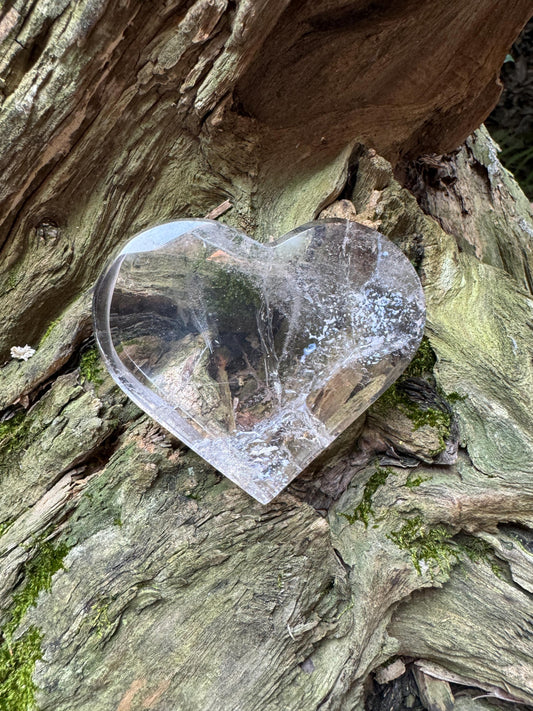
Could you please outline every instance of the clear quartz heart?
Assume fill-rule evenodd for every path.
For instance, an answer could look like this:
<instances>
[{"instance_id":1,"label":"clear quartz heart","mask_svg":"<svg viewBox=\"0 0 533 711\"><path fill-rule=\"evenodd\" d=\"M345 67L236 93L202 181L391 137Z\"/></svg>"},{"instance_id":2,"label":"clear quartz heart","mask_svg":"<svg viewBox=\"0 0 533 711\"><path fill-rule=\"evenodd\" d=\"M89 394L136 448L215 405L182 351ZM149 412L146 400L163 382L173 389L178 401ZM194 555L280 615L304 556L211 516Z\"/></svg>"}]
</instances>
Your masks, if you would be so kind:
<instances>
[{"instance_id":1,"label":"clear quartz heart","mask_svg":"<svg viewBox=\"0 0 533 711\"><path fill-rule=\"evenodd\" d=\"M230 479L262 503L269 502L371 404L405 369L420 343L425 321L424 295L417 274L404 254L379 232L350 221L333 219L308 223L269 245L258 243L240 231L214 221L188 219L163 224L140 233L128 243L97 282L93 302L96 338L111 376L138 406Z\"/></svg>"}]
</instances>

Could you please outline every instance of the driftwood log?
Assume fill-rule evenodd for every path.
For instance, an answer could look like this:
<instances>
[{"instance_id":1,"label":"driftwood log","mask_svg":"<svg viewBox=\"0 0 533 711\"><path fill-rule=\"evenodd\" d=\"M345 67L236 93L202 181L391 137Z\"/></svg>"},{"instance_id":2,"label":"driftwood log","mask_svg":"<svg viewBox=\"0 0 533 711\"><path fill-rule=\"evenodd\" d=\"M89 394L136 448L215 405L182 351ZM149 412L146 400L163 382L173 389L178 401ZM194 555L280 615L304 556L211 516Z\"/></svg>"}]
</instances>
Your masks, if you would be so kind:
<instances>
[{"instance_id":1,"label":"driftwood log","mask_svg":"<svg viewBox=\"0 0 533 711\"><path fill-rule=\"evenodd\" d=\"M533 703L533 223L529 202L497 159L497 147L480 124L499 98L498 67L533 9L530 0L378 0L167 0L160 3L100 0L6 0L0 10L0 362L0 626L0 709L55 711L292 711L419 708L476 711ZM427 299L427 336L409 370L339 441L270 505L260 506L150 421L127 400L103 370L94 347L90 314L91 285L120 242L146 226L171 218L205 215L229 199L221 219L265 240L322 214L343 216L376 227L401 247L420 273ZM28 345L37 351L26 361L10 358L10 348Z\"/></svg>"}]
</instances>

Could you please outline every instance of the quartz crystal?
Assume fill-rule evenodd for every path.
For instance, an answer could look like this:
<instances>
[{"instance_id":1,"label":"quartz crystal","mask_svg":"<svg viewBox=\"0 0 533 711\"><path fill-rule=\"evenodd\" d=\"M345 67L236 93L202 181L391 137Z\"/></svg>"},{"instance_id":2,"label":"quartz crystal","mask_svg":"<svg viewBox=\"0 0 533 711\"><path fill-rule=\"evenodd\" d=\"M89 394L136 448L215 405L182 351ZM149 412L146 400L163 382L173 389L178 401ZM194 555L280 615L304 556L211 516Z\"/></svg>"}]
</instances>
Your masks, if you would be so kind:
<instances>
[{"instance_id":1,"label":"quartz crystal","mask_svg":"<svg viewBox=\"0 0 533 711\"><path fill-rule=\"evenodd\" d=\"M94 314L97 339L107 367L119 386L147 413L216 468L263 504L271 500L344 430L401 374L415 353L423 333L425 313L423 292L417 274L403 253L382 234L352 221L332 219L310 222L268 245L256 242L242 232L214 221L189 219L163 224L138 234L122 250L96 284L94 299Z\"/></svg>"}]
</instances>

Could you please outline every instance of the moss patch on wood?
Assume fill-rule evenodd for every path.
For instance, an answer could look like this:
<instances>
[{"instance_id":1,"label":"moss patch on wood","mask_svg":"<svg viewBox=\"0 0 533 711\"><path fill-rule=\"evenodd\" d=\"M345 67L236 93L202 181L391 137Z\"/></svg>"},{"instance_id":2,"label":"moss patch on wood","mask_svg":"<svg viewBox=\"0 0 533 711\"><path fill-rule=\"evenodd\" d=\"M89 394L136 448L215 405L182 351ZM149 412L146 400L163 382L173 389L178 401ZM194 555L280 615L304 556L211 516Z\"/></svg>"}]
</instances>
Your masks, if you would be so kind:
<instances>
[{"instance_id":1,"label":"moss patch on wood","mask_svg":"<svg viewBox=\"0 0 533 711\"><path fill-rule=\"evenodd\" d=\"M102 366L97 348L93 347L81 355L79 369L81 382L91 382L95 385L99 385L103 383L102 370Z\"/></svg>"},{"instance_id":2,"label":"moss patch on wood","mask_svg":"<svg viewBox=\"0 0 533 711\"><path fill-rule=\"evenodd\" d=\"M14 520L13 518L10 518L0 523L0 538L5 534L12 524L13 524Z\"/></svg>"},{"instance_id":3,"label":"moss patch on wood","mask_svg":"<svg viewBox=\"0 0 533 711\"><path fill-rule=\"evenodd\" d=\"M5 453L8 454L19 449L22 445L25 439L30 426L30 422L25 412L21 410L8 420L0 423L0 445Z\"/></svg>"},{"instance_id":4,"label":"moss patch on wood","mask_svg":"<svg viewBox=\"0 0 533 711\"><path fill-rule=\"evenodd\" d=\"M26 564L24 575L26 582L22 590L13 596L13 605L11 619L4 629L4 634L12 634L18 626L29 607L35 604L40 591L50 591L52 578L55 573L63 568L63 560L68 552L68 546L62 543L56 546L49 542L40 545L37 555Z\"/></svg>"},{"instance_id":5,"label":"moss patch on wood","mask_svg":"<svg viewBox=\"0 0 533 711\"><path fill-rule=\"evenodd\" d=\"M372 506L372 499L378 488L385 483L389 475L393 473L392 469L388 468L382 468L377 466L375 471L371 476L365 485L361 501L351 514L347 514L342 512L338 515L344 517L351 526L357 521L362 521L366 529L368 526L370 516L374 516L374 510Z\"/></svg>"},{"instance_id":6,"label":"moss patch on wood","mask_svg":"<svg viewBox=\"0 0 533 711\"><path fill-rule=\"evenodd\" d=\"M485 541L474 536L462 535L454 539L449 530L443 525L432 527L425 523L420 515L406 521L398 531L390 533L386 536L401 549L409 552L414 566L418 574L422 574L424 568L429 571L430 576L434 579L435 575L434 567L438 567L441 572L448 573L454 565L467 558L473 562L484 562L488 564L496 575L501 576L501 567L496 563L494 553L491 545Z\"/></svg>"},{"instance_id":7,"label":"moss patch on wood","mask_svg":"<svg viewBox=\"0 0 533 711\"><path fill-rule=\"evenodd\" d=\"M19 638L14 640L12 637L30 606L35 605L40 592L50 590L53 576L63 565L63 560L69 549L65 544L54 545L50 542L42 544L36 556L26 564L24 574L26 581L23 588L14 595L9 619L2 631L2 642L0 646L0 710L5 711L29 711L34 709L35 686L32 679L33 672L36 661L41 658L41 649L42 633L33 625Z\"/></svg>"},{"instance_id":8,"label":"moss patch on wood","mask_svg":"<svg viewBox=\"0 0 533 711\"><path fill-rule=\"evenodd\" d=\"M452 418L451 414L442 410L431 407L424 408L412 401L402 389L401 380L394 384L383 394L379 400L379 405L385 409L391 409L396 408L405 415L412 423L414 431L426 426L436 429L438 437L439 445L431 454L432 457L436 456L446 449L446 441L449 437Z\"/></svg>"},{"instance_id":9,"label":"moss patch on wood","mask_svg":"<svg viewBox=\"0 0 533 711\"><path fill-rule=\"evenodd\" d=\"M450 534L444 526L428 527L420 515L406 521L398 531L390 533L386 536L401 549L408 551L416 571L422 575L422 566L438 566L443 572L448 572L454 563L458 561L459 555L456 547L450 539Z\"/></svg>"},{"instance_id":10,"label":"moss patch on wood","mask_svg":"<svg viewBox=\"0 0 533 711\"><path fill-rule=\"evenodd\" d=\"M468 395L461 395L455 391L450 393L443 395L450 404L454 404L458 402L463 402L467 399Z\"/></svg>"},{"instance_id":11,"label":"moss patch on wood","mask_svg":"<svg viewBox=\"0 0 533 711\"><path fill-rule=\"evenodd\" d=\"M497 559L492 546L486 541L478 537L467 535L462 535L457 538L455 542L459 551L471 561L475 563L483 562L490 566L493 573L499 578L503 578L503 568Z\"/></svg>"},{"instance_id":12,"label":"moss patch on wood","mask_svg":"<svg viewBox=\"0 0 533 711\"><path fill-rule=\"evenodd\" d=\"M94 628L97 638L99 639L103 638L106 632L112 627L112 623L109 617L109 607L111 602L107 597L98 603L96 603L92 606L91 611L92 615L89 621L92 628Z\"/></svg>"},{"instance_id":13,"label":"moss patch on wood","mask_svg":"<svg viewBox=\"0 0 533 711\"><path fill-rule=\"evenodd\" d=\"M43 344L48 338L54 329L60 322L61 318L58 318L51 322L44 333L40 339L39 344L40 348Z\"/></svg>"},{"instance_id":14,"label":"moss patch on wood","mask_svg":"<svg viewBox=\"0 0 533 711\"><path fill-rule=\"evenodd\" d=\"M423 483L431 480L431 477L425 477L421 475L417 475L416 472L410 472L404 485L409 488L417 488Z\"/></svg>"},{"instance_id":15,"label":"moss patch on wood","mask_svg":"<svg viewBox=\"0 0 533 711\"><path fill-rule=\"evenodd\" d=\"M396 410L403 414L412 424L412 432L427 426L435 431L434 438L437 442L437 447L427 453L431 458L435 458L446 449L446 442L450 439L452 422L452 411L444 394L435 383L433 369L436 363L436 357L428 339L425 335L415 356L408 367L396 382L384 392L374 406L375 411L379 413L380 417L388 417L389 411Z\"/></svg>"},{"instance_id":16,"label":"moss patch on wood","mask_svg":"<svg viewBox=\"0 0 533 711\"><path fill-rule=\"evenodd\" d=\"M0 708L4 711L29 711L34 709L35 686L32 680L33 671L37 660L41 658L41 647L42 633L35 627L31 627L23 637L13 642L4 641L0 647Z\"/></svg>"},{"instance_id":17,"label":"moss patch on wood","mask_svg":"<svg viewBox=\"0 0 533 711\"><path fill-rule=\"evenodd\" d=\"M416 353L411 362L404 373L403 377L420 377L426 374L432 373L436 361L436 357L429 340L426 335L424 336Z\"/></svg>"}]
</instances>

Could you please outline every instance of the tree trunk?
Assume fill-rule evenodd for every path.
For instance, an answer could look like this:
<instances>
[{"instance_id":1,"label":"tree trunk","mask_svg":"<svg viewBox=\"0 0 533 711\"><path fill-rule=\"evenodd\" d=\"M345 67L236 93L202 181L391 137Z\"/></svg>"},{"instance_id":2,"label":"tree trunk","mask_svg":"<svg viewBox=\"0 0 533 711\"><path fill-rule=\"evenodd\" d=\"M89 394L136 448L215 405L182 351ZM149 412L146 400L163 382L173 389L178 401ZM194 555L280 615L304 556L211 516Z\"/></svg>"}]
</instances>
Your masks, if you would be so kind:
<instances>
[{"instance_id":1,"label":"tree trunk","mask_svg":"<svg viewBox=\"0 0 533 711\"><path fill-rule=\"evenodd\" d=\"M343 710L370 708L491 709L496 702L476 698L482 689L504 706L517 701L533 704L533 364L533 223L529 202L498 160L496 146L480 125L499 97L498 68L531 11L530 0L401 0L397 2L262 0L177 0L157 3L99 0L9 0L0 11L0 245L2 250L0 355L1 581L0 708L10 711L100 711ZM264 241L322 214L348 217L379 229L403 249L422 278L427 302L427 336L409 370L335 445L268 506L258 504L148 419L117 389L99 362L91 335L91 285L116 247L145 226L173 218L205 215L229 198L232 207L219 218ZM26 361L10 359L10 348L30 344L37 352Z\"/></svg>"}]
</instances>

